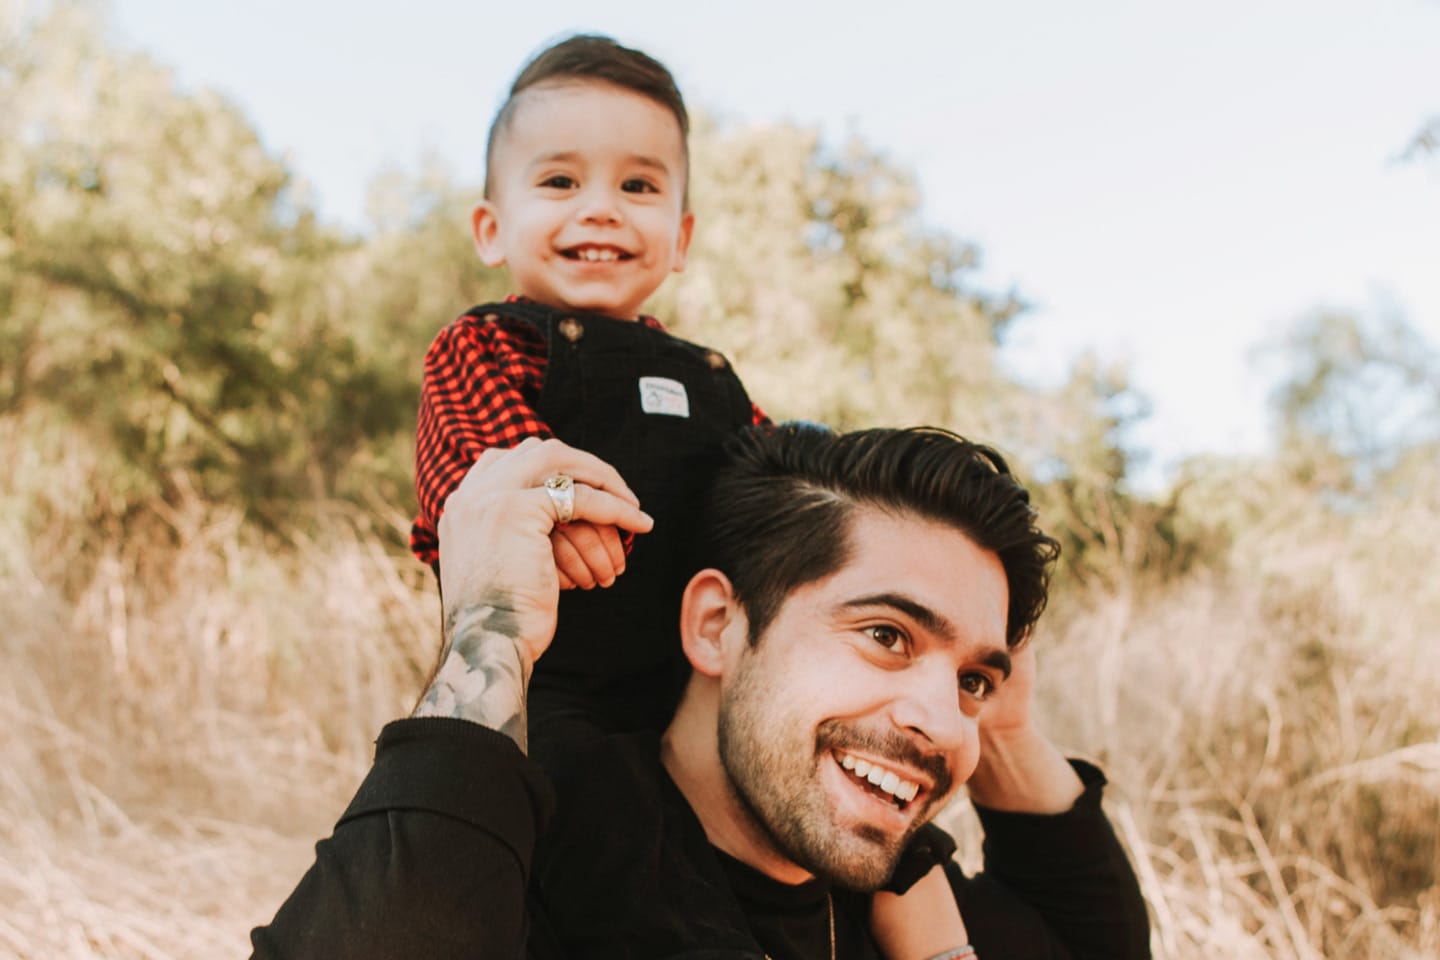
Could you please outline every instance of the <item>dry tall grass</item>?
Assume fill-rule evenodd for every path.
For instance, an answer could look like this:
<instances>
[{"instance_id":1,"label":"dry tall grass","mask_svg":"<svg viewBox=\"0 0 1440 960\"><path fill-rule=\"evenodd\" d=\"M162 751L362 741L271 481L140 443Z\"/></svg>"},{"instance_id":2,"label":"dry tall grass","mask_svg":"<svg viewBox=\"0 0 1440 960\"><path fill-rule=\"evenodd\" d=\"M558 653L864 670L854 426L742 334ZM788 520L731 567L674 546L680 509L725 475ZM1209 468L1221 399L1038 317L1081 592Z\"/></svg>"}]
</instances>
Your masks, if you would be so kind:
<instances>
[{"instance_id":1,"label":"dry tall grass","mask_svg":"<svg viewBox=\"0 0 1440 960\"><path fill-rule=\"evenodd\" d=\"M246 954L248 929L269 916L309 862L311 843L327 832L367 766L372 741L383 722L408 710L432 655L437 603L412 560L389 553L367 519L344 511L318 521L322 533L298 547L277 548L244 531L234 514L197 505L141 517L124 540L93 525L97 514L86 459L69 452L43 464L12 436L0 440L16 469L4 491L0 538L0 636L6 668L0 674L0 955L22 957L208 957Z\"/></svg>"},{"instance_id":2,"label":"dry tall grass","mask_svg":"<svg viewBox=\"0 0 1440 960\"><path fill-rule=\"evenodd\" d=\"M1296 958L1440 958L1440 663L1437 658L1440 588L1431 571L1440 535L1440 474L1405 501L1338 513L1315 499L1283 498L1289 511L1240 537L1223 566L1153 590L1136 583L1063 612L1043 642L1042 697L1053 730L1063 731L1074 747L1099 756L1114 782L1112 812L1134 855L1156 923L1156 952L1159 957Z\"/></svg>"},{"instance_id":3,"label":"dry tall grass","mask_svg":"<svg viewBox=\"0 0 1440 960\"><path fill-rule=\"evenodd\" d=\"M199 504L143 515L123 540L99 524L84 456L45 447L11 423L0 447L13 468L0 493L0 620L6 669L0 673L0 953L24 958L243 956L250 926L268 919L310 860L312 841L327 833L367 765L371 742L382 723L408 709L433 650L436 600L417 564L389 549L365 518L343 510L316 521L319 532L297 546L276 547L243 530L234 515ZM1241 541L1227 569L1150 591L1137 584L1115 596L1058 598L1043 642L1042 677L1051 723L1072 746L1101 759L1112 777L1111 810L1132 850L1155 918L1156 955L1165 958L1439 957L1440 674L1432 650L1440 593L1426 567L1440 529L1440 507L1434 497L1340 521L1315 511Z\"/></svg>"}]
</instances>

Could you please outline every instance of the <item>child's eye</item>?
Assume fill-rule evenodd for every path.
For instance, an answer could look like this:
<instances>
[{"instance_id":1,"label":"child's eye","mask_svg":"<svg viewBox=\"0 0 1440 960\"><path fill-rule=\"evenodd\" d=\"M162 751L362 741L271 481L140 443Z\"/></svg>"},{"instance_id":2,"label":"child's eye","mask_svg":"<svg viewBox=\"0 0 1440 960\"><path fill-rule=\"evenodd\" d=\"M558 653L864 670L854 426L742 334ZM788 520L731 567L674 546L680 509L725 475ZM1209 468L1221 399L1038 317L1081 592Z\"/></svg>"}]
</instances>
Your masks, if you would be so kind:
<instances>
[{"instance_id":1,"label":"child's eye","mask_svg":"<svg viewBox=\"0 0 1440 960\"><path fill-rule=\"evenodd\" d=\"M659 193L658 187L650 181L640 178L631 178L623 182L621 186L622 191L632 193Z\"/></svg>"},{"instance_id":2,"label":"child's eye","mask_svg":"<svg viewBox=\"0 0 1440 960\"><path fill-rule=\"evenodd\" d=\"M568 190L573 189L579 184L570 176L557 174L546 178L539 184L544 187L562 190Z\"/></svg>"},{"instance_id":3,"label":"child's eye","mask_svg":"<svg viewBox=\"0 0 1440 960\"><path fill-rule=\"evenodd\" d=\"M873 625L864 628L862 632L883 647L889 650L899 650L904 646L905 634L897 628L889 625Z\"/></svg>"},{"instance_id":4,"label":"child's eye","mask_svg":"<svg viewBox=\"0 0 1440 960\"><path fill-rule=\"evenodd\" d=\"M996 686L989 676L980 672L968 672L960 674L959 685L961 690L978 700L985 700L995 692Z\"/></svg>"}]
</instances>

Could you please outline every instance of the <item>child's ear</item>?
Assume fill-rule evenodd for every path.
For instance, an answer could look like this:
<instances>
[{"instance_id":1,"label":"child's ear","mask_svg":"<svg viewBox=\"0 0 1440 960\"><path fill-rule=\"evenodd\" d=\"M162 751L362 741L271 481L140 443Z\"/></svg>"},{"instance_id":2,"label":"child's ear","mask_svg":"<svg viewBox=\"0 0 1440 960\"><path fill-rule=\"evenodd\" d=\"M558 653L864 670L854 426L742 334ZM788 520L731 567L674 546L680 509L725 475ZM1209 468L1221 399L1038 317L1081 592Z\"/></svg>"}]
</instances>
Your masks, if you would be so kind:
<instances>
[{"instance_id":1,"label":"child's ear","mask_svg":"<svg viewBox=\"0 0 1440 960\"><path fill-rule=\"evenodd\" d=\"M705 569L696 574L688 584L683 595L680 619L680 630L683 649L696 674L714 678L722 674L737 645L748 642L748 622L735 596L733 585L723 573L714 569Z\"/></svg>"},{"instance_id":2,"label":"child's ear","mask_svg":"<svg viewBox=\"0 0 1440 960\"><path fill-rule=\"evenodd\" d=\"M694 214L687 210L682 216L677 237L675 254L672 266L673 272L682 272L685 266L694 225Z\"/></svg>"},{"instance_id":3,"label":"child's ear","mask_svg":"<svg viewBox=\"0 0 1440 960\"><path fill-rule=\"evenodd\" d=\"M476 250L482 262L487 266L497 268L505 264L506 259L503 247L499 241L499 226L498 213L493 203L488 200L482 200L472 211L471 219L472 233Z\"/></svg>"}]
</instances>

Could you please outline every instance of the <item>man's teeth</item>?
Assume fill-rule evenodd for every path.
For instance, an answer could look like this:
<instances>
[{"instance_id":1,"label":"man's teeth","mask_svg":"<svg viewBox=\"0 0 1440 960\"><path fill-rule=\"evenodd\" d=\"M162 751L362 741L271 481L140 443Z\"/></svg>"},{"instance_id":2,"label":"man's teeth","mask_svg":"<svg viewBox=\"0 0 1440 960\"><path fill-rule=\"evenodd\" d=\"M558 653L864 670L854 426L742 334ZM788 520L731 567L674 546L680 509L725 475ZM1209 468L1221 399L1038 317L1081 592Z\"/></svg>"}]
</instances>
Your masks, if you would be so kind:
<instances>
[{"instance_id":1,"label":"man's teeth","mask_svg":"<svg viewBox=\"0 0 1440 960\"><path fill-rule=\"evenodd\" d=\"M912 801L919 792L919 785L904 779L894 772L886 770L879 766L868 761L846 754L841 754L841 765L847 770L900 800L906 802Z\"/></svg>"},{"instance_id":2,"label":"man's teeth","mask_svg":"<svg viewBox=\"0 0 1440 960\"><path fill-rule=\"evenodd\" d=\"M591 261L613 261L619 259L620 255L617 251L609 249L584 248L576 251L576 256L580 259Z\"/></svg>"}]
</instances>

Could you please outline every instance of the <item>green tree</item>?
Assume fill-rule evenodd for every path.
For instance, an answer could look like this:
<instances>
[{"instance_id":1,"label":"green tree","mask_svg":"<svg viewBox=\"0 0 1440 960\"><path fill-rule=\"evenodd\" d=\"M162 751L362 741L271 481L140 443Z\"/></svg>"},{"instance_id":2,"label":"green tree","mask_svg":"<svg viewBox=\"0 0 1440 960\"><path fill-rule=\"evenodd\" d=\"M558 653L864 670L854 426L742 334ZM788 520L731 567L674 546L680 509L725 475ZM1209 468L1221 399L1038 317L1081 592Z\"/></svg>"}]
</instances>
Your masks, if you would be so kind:
<instances>
[{"instance_id":1,"label":"green tree","mask_svg":"<svg viewBox=\"0 0 1440 960\"><path fill-rule=\"evenodd\" d=\"M348 458L365 442L365 406L377 378L338 319L302 295L348 242L321 227L292 194L290 175L233 106L212 93L180 93L168 73L145 57L116 50L106 40L103 22L88 6L60 4L12 23L0 43L6 68L0 72L0 236L4 363L0 400L11 414L41 412L101 456L104 487L95 492L117 509L170 493L181 478L206 498L245 503L273 518L288 499L327 495Z\"/></svg>"},{"instance_id":2,"label":"green tree","mask_svg":"<svg viewBox=\"0 0 1440 960\"><path fill-rule=\"evenodd\" d=\"M1397 311L1380 309L1368 314L1323 309L1302 317L1269 351L1286 369L1273 398L1283 456L1293 472L1320 488L1352 493L1374 487L1404 463L1418 457L1433 457L1440 444L1440 355Z\"/></svg>"}]
</instances>

